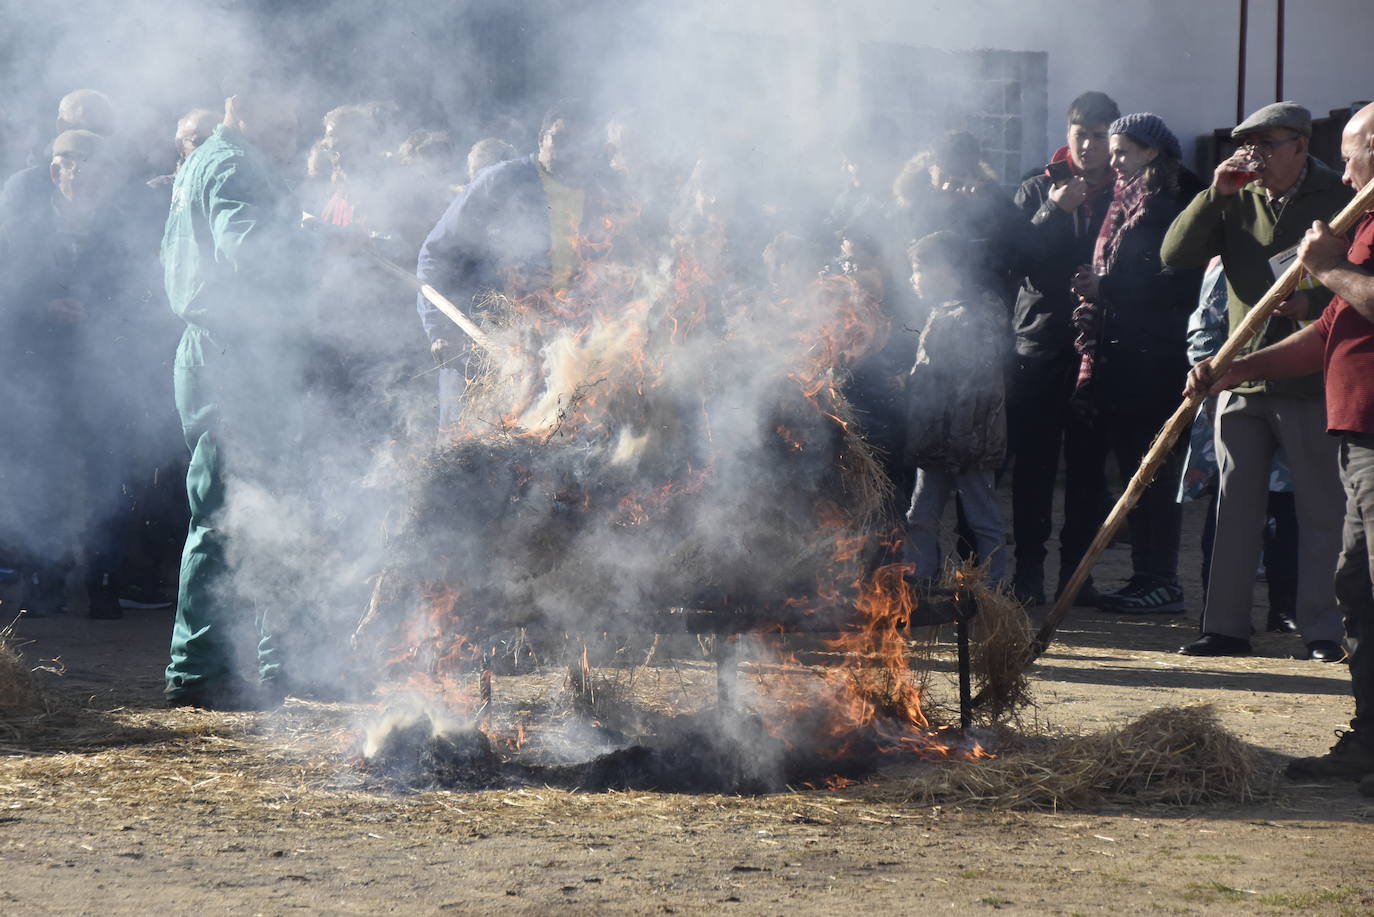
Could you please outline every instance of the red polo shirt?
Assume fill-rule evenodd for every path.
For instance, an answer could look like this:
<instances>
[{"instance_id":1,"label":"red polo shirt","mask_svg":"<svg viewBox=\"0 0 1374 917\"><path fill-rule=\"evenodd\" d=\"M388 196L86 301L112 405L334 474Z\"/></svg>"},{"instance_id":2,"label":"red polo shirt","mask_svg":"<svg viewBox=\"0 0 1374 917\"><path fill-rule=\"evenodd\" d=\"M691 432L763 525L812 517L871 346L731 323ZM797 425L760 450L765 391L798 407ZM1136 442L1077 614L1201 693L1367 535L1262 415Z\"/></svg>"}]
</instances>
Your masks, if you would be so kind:
<instances>
[{"instance_id":1,"label":"red polo shirt","mask_svg":"<svg viewBox=\"0 0 1374 917\"><path fill-rule=\"evenodd\" d=\"M1346 432L1374 434L1374 325L1339 296L1335 296L1314 325L1325 341L1324 371L1328 430L1333 433ZM1374 271L1374 212L1366 214L1358 226L1348 254L1349 262Z\"/></svg>"}]
</instances>

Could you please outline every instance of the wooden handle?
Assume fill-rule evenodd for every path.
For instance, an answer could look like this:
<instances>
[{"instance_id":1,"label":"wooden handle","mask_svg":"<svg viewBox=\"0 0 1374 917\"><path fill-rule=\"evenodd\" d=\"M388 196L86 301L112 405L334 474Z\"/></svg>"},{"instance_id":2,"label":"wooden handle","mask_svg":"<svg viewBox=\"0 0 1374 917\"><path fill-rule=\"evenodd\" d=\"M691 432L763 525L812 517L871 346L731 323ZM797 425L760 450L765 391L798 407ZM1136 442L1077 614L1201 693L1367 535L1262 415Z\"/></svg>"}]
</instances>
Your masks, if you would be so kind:
<instances>
[{"instance_id":1,"label":"wooden handle","mask_svg":"<svg viewBox=\"0 0 1374 917\"><path fill-rule=\"evenodd\" d=\"M404 279L442 313L461 329L479 348L489 353L494 350L494 345L490 338L464 313L452 302L430 285L422 282L411 272L381 255L374 252L371 257L381 266L398 277Z\"/></svg>"}]
</instances>

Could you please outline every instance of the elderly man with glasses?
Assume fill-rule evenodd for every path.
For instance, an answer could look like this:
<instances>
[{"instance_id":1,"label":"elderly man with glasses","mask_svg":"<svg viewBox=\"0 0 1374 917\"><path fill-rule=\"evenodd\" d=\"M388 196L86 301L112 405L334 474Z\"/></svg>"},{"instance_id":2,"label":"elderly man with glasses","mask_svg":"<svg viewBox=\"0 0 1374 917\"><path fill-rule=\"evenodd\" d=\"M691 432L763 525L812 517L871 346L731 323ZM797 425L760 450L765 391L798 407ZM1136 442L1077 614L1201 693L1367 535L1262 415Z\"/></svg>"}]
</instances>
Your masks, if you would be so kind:
<instances>
[{"instance_id":1,"label":"elderly man with glasses","mask_svg":"<svg viewBox=\"0 0 1374 917\"><path fill-rule=\"evenodd\" d=\"M1328 437L1321 372L1293 378L1238 383L1221 393L1216 412L1216 446L1220 477L1215 544L1200 638L1180 649L1182 654L1197 656L1245 655L1250 652L1252 597L1256 565L1261 550L1270 467L1276 450L1281 448L1292 472L1300 538L1296 621L1306 647L1301 657L1333 662L1344 659L1342 618L1331 583L1341 545L1344 498L1337 462L1338 440ZM1220 255L1227 282L1229 323L1236 328L1296 255L1296 247L1315 220L1328 220L1353 197L1339 174L1308 154L1312 118L1308 110L1290 101L1261 107L1231 132L1240 149L1217 167L1212 184L1181 213L1165 236L1161 252L1164 263L1175 270L1204 267L1214 255ZM1284 339L1319 317L1331 298L1331 292L1310 281L1284 304L1247 349L1247 353Z\"/></svg>"}]
</instances>

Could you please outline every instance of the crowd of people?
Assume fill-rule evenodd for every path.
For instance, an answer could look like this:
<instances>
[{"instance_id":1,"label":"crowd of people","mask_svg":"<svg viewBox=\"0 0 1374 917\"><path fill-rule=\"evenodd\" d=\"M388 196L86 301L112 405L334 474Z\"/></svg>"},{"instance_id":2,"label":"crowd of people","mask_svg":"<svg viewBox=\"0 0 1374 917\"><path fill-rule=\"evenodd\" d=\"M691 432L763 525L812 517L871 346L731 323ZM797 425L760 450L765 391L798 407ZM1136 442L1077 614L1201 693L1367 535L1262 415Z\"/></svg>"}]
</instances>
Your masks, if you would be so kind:
<instances>
[{"instance_id":1,"label":"crowd of people","mask_svg":"<svg viewBox=\"0 0 1374 917\"><path fill-rule=\"evenodd\" d=\"M1057 585L1062 590L1103 521L1110 500L1109 463L1128 479L1187 388L1209 394L1191 438L1172 452L1128 519L1132 576L1111 590L1085 586L1075 603L1117 614L1181 614L1181 500L1208 498L1200 636L1180 652L1201 657L1250 653L1252 590L1261 558L1270 584L1269 630L1299 633L1308 659L1351 662L1358 708L1353 731L1306 773L1374 766L1374 659L1353 640L1374 618L1367 535L1374 510L1374 392L1362 367L1374 349L1374 225L1366 218L1351 245L1324 226L1373 175L1374 112L1364 109L1345 128L1344 175L1310 155L1311 114L1293 102L1264 106L1233 129L1238 148L1205 182L1184 167L1181 142L1158 115L1122 112L1105 93L1085 92L1068 107L1065 144L1009 194L983 162L976 138L955 130L909 158L884 155L872 126L839 141L833 205L760 195L740 178L748 165L706 156L675 168L652 161L636 112L607 117L573 101L549 108L531 151L490 136L463 153L446 129L409 126L397 105L370 101L328 110L314 145L302 151L302 114L287 93L249 83L231 87L224 108L192 108L173 126L174 170L142 175L111 101L90 89L63 98L51 147L0 190L0 562L24 577L24 605L33 616L62 612L72 570L85 571L85 604L91 617L117 617L129 602L177 601L168 702L225 707L285 687L269 621L260 620L259 680L238 675L226 622L239 614L222 585L232 549L218 524L230 474L288 492L301 468L280 458L304 447L313 415L356 418L360 472L373 442L456 422L473 355L464 336L423 293L412 307L377 261L396 263L476 316L488 291L565 290L602 227L616 226L618 246L692 255L716 282L740 274L782 291L842 275L864 293L890 327L846 373L849 399L903 500L904 556L915 581L935 576L943 564L941 516L957 495L960 545L1028 606L1045 603L1055 490L1063 460L1064 498ZM1211 377L1209 357L1296 256L1311 274L1222 378ZM162 575L168 545L190 520L174 590ZM1009 471L1012 514L1005 520L996 485ZM280 398L281 391L310 392L328 411Z\"/></svg>"}]
</instances>

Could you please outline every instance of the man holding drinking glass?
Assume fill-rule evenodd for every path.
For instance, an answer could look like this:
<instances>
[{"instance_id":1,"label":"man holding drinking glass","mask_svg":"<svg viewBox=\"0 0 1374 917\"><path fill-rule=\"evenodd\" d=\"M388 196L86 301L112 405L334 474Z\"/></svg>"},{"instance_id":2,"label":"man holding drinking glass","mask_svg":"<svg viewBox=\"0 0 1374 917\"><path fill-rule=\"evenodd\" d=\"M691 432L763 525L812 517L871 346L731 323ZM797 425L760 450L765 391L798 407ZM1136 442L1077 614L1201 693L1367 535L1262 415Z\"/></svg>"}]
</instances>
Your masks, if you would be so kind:
<instances>
[{"instance_id":1,"label":"man holding drinking glass","mask_svg":"<svg viewBox=\"0 0 1374 917\"><path fill-rule=\"evenodd\" d=\"M1289 379L1245 382L1221 393L1216 412L1216 444L1220 481L1215 545L1200 638L1180 649L1183 654L1198 656L1246 655L1250 652L1252 593L1262 543L1269 473L1274 452L1281 447L1292 471L1300 542L1296 620L1306 646L1303 657L1334 662L1344 658L1342 616L1336 605L1332 580L1341 544L1344 497L1337 462L1338 440L1327 435L1321 372ZM1236 328L1292 260L1307 228L1316 220L1330 220L1353 196L1338 174L1308 154L1312 118L1308 110L1290 101L1261 107L1231 132L1240 149L1217 167L1211 187L1199 194L1172 224L1162 244L1163 263L1176 270L1204 267L1212 256L1220 254L1228 286L1229 327ZM1285 302L1245 350L1245 354L1285 338L1321 315L1332 293L1308 281Z\"/></svg>"}]
</instances>

